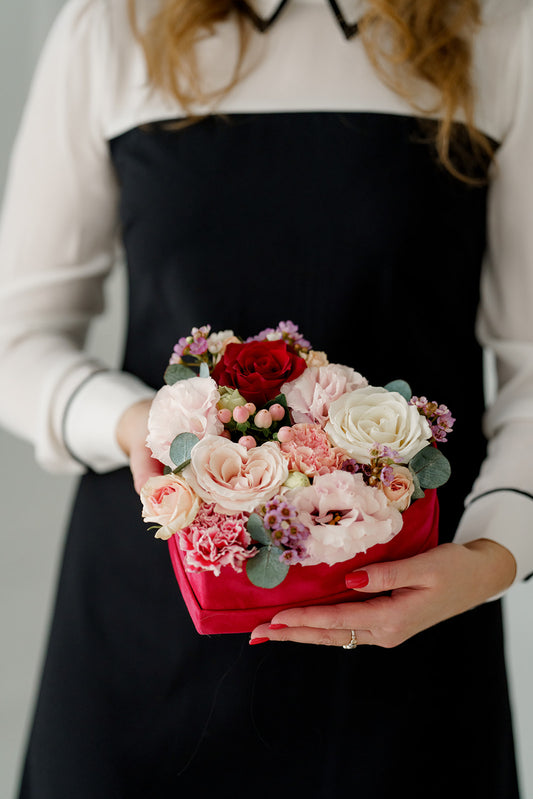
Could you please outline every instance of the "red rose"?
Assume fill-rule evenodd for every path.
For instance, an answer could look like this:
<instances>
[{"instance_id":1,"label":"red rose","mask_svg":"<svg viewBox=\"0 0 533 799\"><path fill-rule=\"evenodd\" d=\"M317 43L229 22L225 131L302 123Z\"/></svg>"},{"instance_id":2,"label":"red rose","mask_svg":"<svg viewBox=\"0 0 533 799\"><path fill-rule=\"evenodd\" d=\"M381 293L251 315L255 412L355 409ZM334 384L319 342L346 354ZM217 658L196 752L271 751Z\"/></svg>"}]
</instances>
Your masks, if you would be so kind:
<instances>
[{"instance_id":1,"label":"red rose","mask_svg":"<svg viewBox=\"0 0 533 799\"><path fill-rule=\"evenodd\" d=\"M226 386L238 389L244 398L259 407L278 395L283 383L296 379L307 367L303 359L287 348L286 342L282 340L270 341L266 340L243 343L231 343L227 345L223 356L212 372L212 376L220 386Z\"/></svg>"}]
</instances>

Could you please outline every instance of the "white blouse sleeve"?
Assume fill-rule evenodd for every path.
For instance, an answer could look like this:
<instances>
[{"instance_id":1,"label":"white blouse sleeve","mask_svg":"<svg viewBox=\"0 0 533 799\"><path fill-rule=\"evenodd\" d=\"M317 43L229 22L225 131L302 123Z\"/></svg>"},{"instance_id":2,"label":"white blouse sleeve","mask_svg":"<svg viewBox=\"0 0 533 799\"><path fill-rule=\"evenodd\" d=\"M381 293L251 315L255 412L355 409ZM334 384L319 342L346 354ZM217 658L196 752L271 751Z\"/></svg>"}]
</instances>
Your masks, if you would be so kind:
<instances>
[{"instance_id":1,"label":"white blouse sleeve","mask_svg":"<svg viewBox=\"0 0 533 799\"><path fill-rule=\"evenodd\" d=\"M470 495L455 540L461 544L482 537L499 542L510 550L517 560L517 580L533 573L533 6L529 1L524 9L518 32L521 64L517 103L512 123L497 154L497 164L489 196L488 249L482 280L482 295L478 324L479 340L495 355L498 383L497 395L484 418L484 430L489 440L488 456Z\"/></svg>"},{"instance_id":2,"label":"white blouse sleeve","mask_svg":"<svg viewBox=\"0 0 533 799\"><path fill-rule=\"evenodd\" d=\"M0 231L0 417L7 428L35 443L38 462L52 471L81 472L86 464L99 472L115 468L128 462L115 440L116 423L125 409L139 399L153 396L153 391L132 375L107 370L106 365L89 357L82 350L89 320L102 310L102 283L115 261L117 242L117 188L102 127L99 104L104 94L109 47L104 0L71 0L63 9L50 34L37 69L14 150L7 185Z\"/></svg>"}]
</instances>

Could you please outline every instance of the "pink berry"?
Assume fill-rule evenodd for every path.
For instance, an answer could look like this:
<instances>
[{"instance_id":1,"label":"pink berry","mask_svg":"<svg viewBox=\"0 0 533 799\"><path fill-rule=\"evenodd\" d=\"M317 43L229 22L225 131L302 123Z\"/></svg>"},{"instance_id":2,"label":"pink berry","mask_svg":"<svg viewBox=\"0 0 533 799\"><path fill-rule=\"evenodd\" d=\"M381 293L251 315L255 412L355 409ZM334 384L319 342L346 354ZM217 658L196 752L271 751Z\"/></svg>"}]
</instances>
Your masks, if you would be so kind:
<instances>
[{"instance_id":1,"label":"pink berry","mask_svg":"<svg viewBox=\"0 0 533 799\"><path fill-rule=\"evenodd\" d=\"M280 421L284 418L285 414L285 409L278 403L276 403L269 407L269 411L274 421Z\"/></svg>"},{"instance_id":2,"label":"pink berry","mask_svg":"<svg viewBox=\"0 0 533 799\"><path fill-rule=\"evenodd\" d=\"M245 406L236 406L233 411L233 419L238 423L244 423L248 420L250 415L248 411Z\"/></svg>"},{"instance_id":3,"label":"pink berry","mask_svg":"<svg viewBox=\"0 0 533 799\"><path fill-rule=\"evenodd\" d=\"M224 424L228 424L232 417L231 411L229 409L223 408L218 411L218 419Z\"/></svg>"},{"instance_id":4,"label":"pink berry","mask_svg":"<svg viewBox=\"0 0 533 799\"><path fill-rule=\"evenodd\" d=\"M257 427L262 429L266 429L270 427L273 423L273 419L269 411L270 410L262 409L255 415L254 422Z\"/></svg>"},{"instance_id":5,"label":"pink berry","mask_svg":"<svg viewBox=\"0 0 533 799\"><path fill-rule=\"evenodd\" d=\"M244 407L248 410L250 415L254 414L256 411L256 406L253 402L248 402L242 407Z\"/></svg>"},{"instance_id":6,"label":"pink berry","mask_svg":"<svg viewBox=\"0 0 533 799\"><path fill-rule=\"evenodd\" d=\"M285 443L293 439L293 432L290 426L282 426L277 433L278 439L281 443Z\"/></svg>"},{"instance_id":7,"label":"pink berry","mask_svg":"<svg viewBox=\"0 0 533 799\"><path fill-rule=\"evenodd\" d=\"M239 445L240 444L248 450L255 447L256 446L256 442L253 436L242 436L238 441Z\"/></svg>"}]
</instances>

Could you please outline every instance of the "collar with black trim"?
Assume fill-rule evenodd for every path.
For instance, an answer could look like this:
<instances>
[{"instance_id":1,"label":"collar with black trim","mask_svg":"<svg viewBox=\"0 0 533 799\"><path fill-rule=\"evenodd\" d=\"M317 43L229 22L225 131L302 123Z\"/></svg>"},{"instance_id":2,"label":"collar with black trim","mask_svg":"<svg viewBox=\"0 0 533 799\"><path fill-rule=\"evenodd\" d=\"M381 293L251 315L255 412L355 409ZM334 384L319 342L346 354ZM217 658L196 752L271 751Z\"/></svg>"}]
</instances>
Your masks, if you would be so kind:
<instances>
[{"instance_id":1,"label":"collar with black trim","mask_svg":"<svg viewBox=\"0 0 533 799\"><path fill-rule=\"evenodd\" d=\"M248 16L258 31L264 33L275 23L290 0L235 0L235 5ZM362 0L305 0L305 2L328 2L336 19L346 38L349 39L358 33L358 20L362 13Z\"/></svg>"}]
</instances>

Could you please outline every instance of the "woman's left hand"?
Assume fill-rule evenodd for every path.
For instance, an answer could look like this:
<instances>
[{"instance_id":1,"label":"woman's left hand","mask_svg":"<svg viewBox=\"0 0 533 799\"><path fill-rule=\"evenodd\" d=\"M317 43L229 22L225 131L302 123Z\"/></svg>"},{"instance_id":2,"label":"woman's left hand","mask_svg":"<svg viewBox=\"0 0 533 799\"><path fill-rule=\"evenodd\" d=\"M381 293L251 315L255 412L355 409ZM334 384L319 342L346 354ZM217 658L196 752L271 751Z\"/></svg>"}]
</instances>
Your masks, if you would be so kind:
<instances>
[{"instance_id":1,"label":"woman's left hand","mask_svg":"<svg viewBox=\"0 0 533 799\"><path fill-rule=\"evenodd\" d=\"M515 579L516 565L513 555L503 546L487 539L479 539L466 545L446 544L416 556L399 561L371 564L347 576L347 584L350 588L350 578L358 574L360 583L368 577L367 585L358 585L357 592L388 593L367 600L328 606L296 608L280 612L267 624L260 625L251 634L251 644L270 640L341 646L350 643L352 630L356 633L357 644L372 644L387 648L395 647L417 633L446 619L470 609L505 590Z\"/></svg>"}]
</instances>

